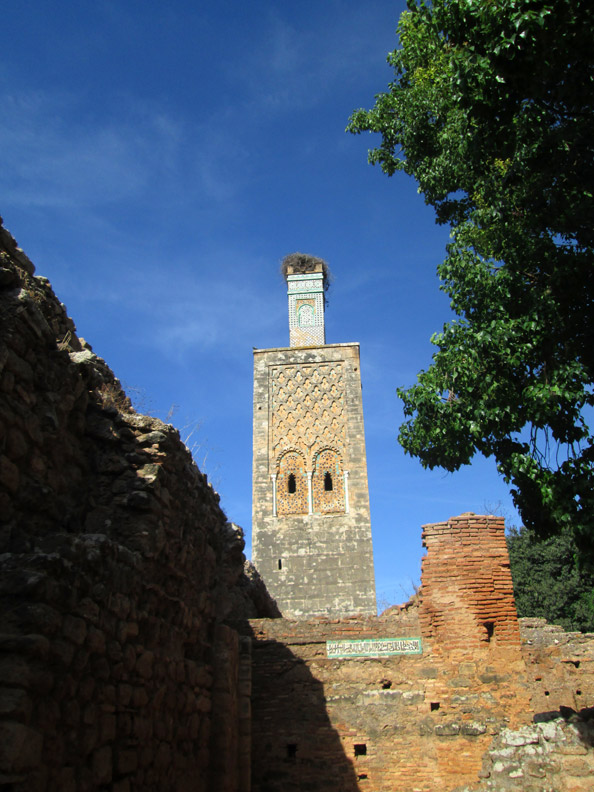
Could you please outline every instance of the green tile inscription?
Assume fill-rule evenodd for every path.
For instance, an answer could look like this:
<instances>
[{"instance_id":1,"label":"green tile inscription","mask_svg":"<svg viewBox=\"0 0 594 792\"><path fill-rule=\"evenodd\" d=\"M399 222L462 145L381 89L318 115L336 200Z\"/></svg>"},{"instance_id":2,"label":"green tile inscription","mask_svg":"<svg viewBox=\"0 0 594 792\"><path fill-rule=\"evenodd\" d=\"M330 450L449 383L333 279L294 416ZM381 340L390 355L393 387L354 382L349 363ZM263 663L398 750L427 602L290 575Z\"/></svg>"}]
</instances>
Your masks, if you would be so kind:
<instances>
[{"instance_id":1,"label":"green tile inscription","mask_svg":"<svg viewBox=\"0 0 594 792\"><path fill-rule=\"evenodd\" d=\"M421 638L383 638L381 639L373 639L330 641L326 642L328 658L376 657L380 657L405 654L422 654Z\"/></svg>"}]
</instances>

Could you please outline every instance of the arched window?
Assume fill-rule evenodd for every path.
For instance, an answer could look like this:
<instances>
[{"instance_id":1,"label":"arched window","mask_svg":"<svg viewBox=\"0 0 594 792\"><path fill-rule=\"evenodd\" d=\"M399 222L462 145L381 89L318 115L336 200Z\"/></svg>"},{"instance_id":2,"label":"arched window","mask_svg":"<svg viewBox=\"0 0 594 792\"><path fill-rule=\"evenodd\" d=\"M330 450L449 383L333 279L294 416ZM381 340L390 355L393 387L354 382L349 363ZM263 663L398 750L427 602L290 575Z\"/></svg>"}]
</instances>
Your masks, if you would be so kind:
<instances>
[{"instance_id":1,"label":"arched window","mask_svg":"<svg viewBox=\"0 0 594 792\"><path fill-rule=\"evenodd\" d=\"M313 508L314 513L345 513L345 505L342 461L339 453L335 449L327 448L322 450L315 456L314 468L312 478Z\"/></svg>"},{"instance_id":2,"label":"arched window","mask_svg":"<svg viewBox=\"0 0 594 792\"><path fill-rule=\"evenodd\" d=\"M308 514L308 481L305 466L305 460L301 453L295 450L288 450L278 460L276 479L276 506L277 516L304 514Z\"/></svg>"}]
</instances>

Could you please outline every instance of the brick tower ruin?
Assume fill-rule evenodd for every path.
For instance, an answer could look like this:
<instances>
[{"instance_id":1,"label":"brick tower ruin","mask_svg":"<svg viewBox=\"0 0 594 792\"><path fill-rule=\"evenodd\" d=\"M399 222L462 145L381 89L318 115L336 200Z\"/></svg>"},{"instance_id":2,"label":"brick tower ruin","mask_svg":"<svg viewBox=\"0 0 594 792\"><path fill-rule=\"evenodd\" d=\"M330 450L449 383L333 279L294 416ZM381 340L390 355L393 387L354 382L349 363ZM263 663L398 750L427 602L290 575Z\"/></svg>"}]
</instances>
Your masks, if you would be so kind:
<instances>
[{"instance_id":1,"label":"brick tower ruin","mask_svg":"<svg viewBox=\"0 0 594 792\"><path fill-rule=\"evenodd\" d=\"M356 613L375 614L376 608L358 343L325 344L324 310L327 269L323 261L297 253L285 258L283 270L288 285L290 347L254 351L253 508L253 560L285 617L302 619L317 615L340 616Z\"/></svg>"}]
</instances>

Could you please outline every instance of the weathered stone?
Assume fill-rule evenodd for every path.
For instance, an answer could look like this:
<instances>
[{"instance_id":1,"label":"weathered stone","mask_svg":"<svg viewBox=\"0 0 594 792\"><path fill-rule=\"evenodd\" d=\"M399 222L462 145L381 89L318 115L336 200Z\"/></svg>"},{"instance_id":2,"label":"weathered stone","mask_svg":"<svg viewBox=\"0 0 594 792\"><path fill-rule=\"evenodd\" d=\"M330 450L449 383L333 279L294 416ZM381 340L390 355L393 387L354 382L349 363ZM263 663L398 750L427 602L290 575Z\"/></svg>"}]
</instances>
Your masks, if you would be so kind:
<instances>
[{"instance_id":1,"label":"weathered stone","mask_svg":"<svg viewBox=\"0 0 594 792\"><path fill-rule=\"evenodd\" d=\"M133 689L130 685L126 684L118 684L118 703L123 706L128 706L132 698L132 693Z\"/></svg>"},{"instance_id":2,"label":"weathered stone","mask_svg":"<svg viewBox=\"0 0 594 792\"><path fill-rule=\"evenodd\" d=\"M126 504L132 508L142 510L150 508L152 503L151 497L145 491L135 491L128 494L126 498Z\"/></svg>"},{"instance_id":3,"label":"weathered stone","mask_svg":"<svg viewBox=\"0 0 594 792\"><path fill-rule=\"evenodd\" d=\"M64 636L80 647L84 642L87 634L87 628L84 620L77 617L66 615L64 618L62 631Z\"/></svg>"},{"instance_id":4,"label":"weathered stone","mask_svg":"<svg viewBox=\"0 0 594 792\"><path fill-rule=\"evenodd\" d=\"M140 446L144 446L156 444L158 445L165 442L167 440L167 436L163 432L157 431L153 431L148 433L141 435L137 438L137 441Z\"/></svg>"},{"instance_id":5,"label":"weathered stone","mask_svg":"<svg viewBox=\"0 0 594 792\"><path fill-rule=\"evenodd\" d=\"M87 636L87 645L90 652L101 654L105 653L106 649L106 638L104 632L93 628L89 628Z\"/></svg>"},{"instance_id":6,"label":"weathered stone","mask_svg":"<svg viewBox=\"0 0 594 792\"><path fill-rule=\"evenodd\" d=\"M451 736L459 734L461 730L460 724L454 722L450 723L436 724L434 731L437 736Z\"/></svg>"},{"instance_id":7,"label":"weathered stone","mask_svg":"<svg viewBox=\"0 0 594 792\"><path fill-rule=\"evenodd\" d=\"M92 767L93 781L96 785L100 785L110 783L112 779L113 765L112 750L110 746L102 746L93 753L92 760Z\"/></svg>"},{"instance_id":8,"label":"weathered stone","mask_svg":"<svg viewBox=\"0 0 594 792\"><path fill-rule=\"evenodd\" d=\"M138 756L136 751L132 750L119 750L117 756L116 769L118 774L124 775L134 772L138 766Z\"/></svg>"},{"instance_id":9,"label":"weathered stone","mask_svg":"<svg viewBox=\"0 0 594 792\"><path fill-rule=\"evenodd\" d=\"M153 673L154 656L152 652L146 650L138 659L136 665L136 670L139 675L145 679L149 679L152 677Z\"/></svg>"},{"instance_id":10,"label":"weathered stone","mask_svg":"<svg viewBox=\"0 0 594 792\"><path fill-rule=\"evenodd\" d=\"M0 651L7 653L18 653L27 655L33 657L46 658L50 649L50 642L45 636L32 634L26 635L20 635L0 634ZM28 591L36 587L36 581L31 586L30 577L26 587Z\"/></svg>"},{"instance_id":11,"label":"weathered stone","mask_svg":"<svg viewBox=\"0 0 594 792\"><path fill-rule=\"evenodd\" d=\"M20 482L20 473L18 468L6 455L0 455L0 484L4 486L8 490L13 493L18 493Z\"/></svg>"},{"instance_id":12,"label":"weathered stone","mask_svg":"<svg viewBox=\"0 0 594 792\"><path fill-rule=\"evenodd\" d=\"M14 270L4 267L0 267L0 288L5 288L16 285L18 283L18 279Z\"/></svg>"},{"instance_id":13,"label":"weathered stone","mask_svg":"<svg viewBox=\"0 0 594 792\"><path fill-rule=\"evenodd\" d=\"M26 688L30 687L33 674L29 662L18 655L0 655L0 680L4 684Z\"/></svg>"},{"instance_id":14,"label":"weathered stone","mask_svg":"<svg viewBox=\"0 0 594 792\"><path fill-rule=\"evenodd\" d=\"M23 722L27 722L31 713L33 704L29 695L22 688L8 688L2 687L0 690L0 718L9 718Z\"/></svg>"},{"instance_id":15,"label":"weathered stone","mask_svg":"<svg viewBox=\"0 0 594 792\"><path fill-rule=\"evenodd\" d=\"M60 792L76 792L76 776L74 767L61 767L57 774L56 780L57 784L56 785Z\"/></svg>"},{"instance_id":16,"label":"weathered stone","mask_svg":"<svg viewBox=\"0 0 594 792\"><path fill-rule=\"evenodd\" d=\"M514 746L523 746L532 743L538 743L539 739L539 734L537 730L524 727L524 728L516 732L513 732L506 730L502 733L502 739L507 745Z\"/></svg>"},{"instance_id":17,"label":"weathered stone","mask_svg":"<svg viewBox=\"0 0 594 792\"><path fill-rule=\"evenodd\" d=\"M76 727L80 721L80 707L77 701L72 699L63 702L62 707L62 716L65 723L69 726Z\"/></svg>"},{"instance_id":18,"label":"weathered stone","mask_svg":"<svg viewBox=\"0 0 594 792\"><path fill-rule=\"evenodd\" d=\"M89 349L85 349L83 350L69 353L69 357L72 362L76 365L81 365L91 363L97 360L97 356Z\"/></svg>"},{"instance_id":19,"label":"weathered stone","mask_svg":"<svg viewBox=\"0 0 594 792\"><path fill-rule=\"evenodd\" d=\"M132 702L133 706L137 708L141 708L145 706L148 702L148 696L145 688L141 687L135 687L133 690L133 695Z\"/></svg>"},{"instance_id":20,"label":"weathered stone","mask_svg":"<svg viewBox=\"0 0 594 792\"><path fill-rule=\"evenodd\" d=\"M466 722L461 725L461 733L468 736L477 736L485 733L487 729L486 725L482 723L476 722Z\"/></svg>"},{"instance_id":21,"label":"weathered stone","mask_svg":"<svg viewBox=\"0 0 594 792\"><path fill-rule=\"evenodd\" d=\"M19 773L35 767L40 763L43 740L42 735L21 723L13 721L0 721L0 771L6 774Z\"/></svg>"},{"instance_id":22,"label":"weathered stone","mask_svg":"<svg viewBox=\"0 0 594 792\"><path fill-rule=\"evenodd\" d=\"M112 713L104 712L100 717L100 738L102 743L109 742L115 739L116 733L116 717Z\"/></svg>"},{"instance_id":23,"label":"weathered stone","mask_svg":"<svg viewBox=\"0 0 594 792\"><path fill-rule=\"evenodd\" d=\"M104 441L110 443L116 443L119 439L119 435L111 420L103 415L91 412L87 414L86 421L86 433L97 440ZM120 464L117 469L121 469Z\"/></svg>"}]
</instances>

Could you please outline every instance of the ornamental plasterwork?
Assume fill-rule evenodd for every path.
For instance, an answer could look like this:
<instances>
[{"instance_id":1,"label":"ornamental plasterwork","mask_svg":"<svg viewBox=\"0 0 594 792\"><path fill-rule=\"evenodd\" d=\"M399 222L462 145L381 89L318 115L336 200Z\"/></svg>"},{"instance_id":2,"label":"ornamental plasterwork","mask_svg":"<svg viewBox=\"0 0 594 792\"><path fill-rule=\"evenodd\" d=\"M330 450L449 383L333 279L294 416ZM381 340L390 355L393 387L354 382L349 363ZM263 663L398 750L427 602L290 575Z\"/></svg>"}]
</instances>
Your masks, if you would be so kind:
<instances>
[{"instance_id":1,"label":"ornamental plasterwork","mask_svg":"<svg viewBox=\"0 0 594 792\"><path fill-rule=\"evenodd\" d=\"M327 363L279 366L271 368L270 383L271 392L270 453L269 458L272 469L280 453L289 448L299 449L305 456L308 468L312 469L313 456L320 448L331 446L341 450L343 454L346 447L346 423L343 372L343 364L339 362Z\"/></svg>"}]
</instances>

